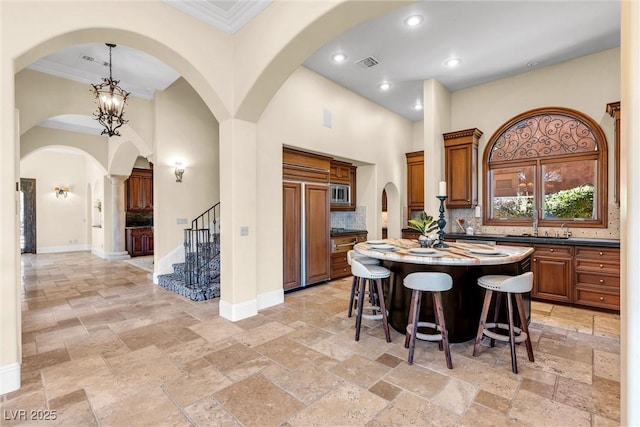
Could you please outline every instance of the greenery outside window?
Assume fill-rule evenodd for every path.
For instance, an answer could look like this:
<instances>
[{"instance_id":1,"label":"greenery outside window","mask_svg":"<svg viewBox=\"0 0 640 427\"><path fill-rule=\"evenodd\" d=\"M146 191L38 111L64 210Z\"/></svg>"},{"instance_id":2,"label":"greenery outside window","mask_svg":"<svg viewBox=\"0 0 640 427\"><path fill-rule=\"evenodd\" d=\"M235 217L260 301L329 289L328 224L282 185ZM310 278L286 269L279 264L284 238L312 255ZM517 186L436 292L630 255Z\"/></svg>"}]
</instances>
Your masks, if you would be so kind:
<instances>
[{"instance_id":1,"label":"greenery outside window","mask_svg":"<svg viewBox=\"0 0 640 427\"><path fill-rule=\"evenodd\" d=\"M600 126L589 117L577 111L564 108L553 107L528 111L508 121L489 140L484 155L485 177L484 193L485 197L485 225L516 225L531 226L536 219L540 226L558 226L564 223L582 227L607 227L607 142Z\"/></svg>"}]
</instances>

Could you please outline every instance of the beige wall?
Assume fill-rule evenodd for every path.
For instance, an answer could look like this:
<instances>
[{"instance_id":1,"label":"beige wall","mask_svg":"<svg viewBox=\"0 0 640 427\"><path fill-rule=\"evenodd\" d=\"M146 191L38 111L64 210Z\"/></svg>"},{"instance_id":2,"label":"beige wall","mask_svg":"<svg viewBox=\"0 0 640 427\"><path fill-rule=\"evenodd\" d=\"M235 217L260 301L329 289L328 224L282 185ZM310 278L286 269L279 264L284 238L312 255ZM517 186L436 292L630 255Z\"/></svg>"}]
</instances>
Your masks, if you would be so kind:
<instances>
[{"instance_id":1,"label":"beige wall","mask_svg":"<svg viewBox=\"0 0 640 427\"><path fill-rule=\"evenodd\" d=\"M87 198L87 178L86 173L87 161L82 153L61 152L51 149L44 149L33 153L24 158L21 163L21 178L36 178L36 203L37 253L56 252L64 252L90 249L90 238L87 234L87 220L86 216ZM70 190L67 198L62 197L57 198L53 191L56 186L68 186Z\"/></svg>"},{"instance_id":2,"label":"beige wall","mask_svg":"<svg viewBox=\"0 0 640 427\"><path fill-rule=\"evenodd\" d=\"M154 169L154 252L156 263L156 275L171 272L173 259L165 257L178 247L182 247L184 236L183 230L190 227L193 220L220 200L219 180L219 124L198 95L184 79L180 78L162 93L157 93L155 100L155 134L153 162ZM177 182L174 173L176 160L181 162L185 168L182 184ZM177 224L178 218L186 219L188 224Z\"/></svg>"},{"instance_id":3,"label":"beige wall","mask_svg":"<svg viewBox=\"0 0 640 427\"><path fill-rule=\"evenodd\" d=\"M272 99L258 122L258 192L259 226L257 230L258 272L259 294L282 288L282 254L280 250L273 250L274 245L281 248L282 236L282 191L281 150L284 145L350 160L359 165L357 204L367 209L367 228L374 239L380 232L380 195L386 183L392 183L399 188L405 188L406 174L404 153L412 149L412 122L300 66L289 78ZM332 117L332 128L323 126L324 110L328 110ZM399 228L400 210L398 206L396 222ZM398 203L406 204L406 194Z\"/></svg>"},{"instance_id":4,"label":"beige wall","mask_svg":"<svg viewBox=\"0 0 640 427\"><path fill-rule=\"evenodd\" d=\"M606 104L620 100L620 49L612 49L516 76L453 92L451 96L451 131L477 127L484 132L479 145L480 166L487 143L495 131L504 123L513 117L525 111L535 108L549 106L560 106L578 110L590 116L603 127L608 138L609 180L609 224L607 229L599 229L570 227L575 237L619 238L619 210L613 202L613 174L614 168L613 145L613 120L606 112ZM515 227L483 227L484 233L521 233L526 229ZM479 185L479 203L482 204L482 185ZM470 219L472 212L457 212ZM482 182L482 167L477 178ZM542 233L546 228L539 228Z\"/></svg>"}]
</instances>

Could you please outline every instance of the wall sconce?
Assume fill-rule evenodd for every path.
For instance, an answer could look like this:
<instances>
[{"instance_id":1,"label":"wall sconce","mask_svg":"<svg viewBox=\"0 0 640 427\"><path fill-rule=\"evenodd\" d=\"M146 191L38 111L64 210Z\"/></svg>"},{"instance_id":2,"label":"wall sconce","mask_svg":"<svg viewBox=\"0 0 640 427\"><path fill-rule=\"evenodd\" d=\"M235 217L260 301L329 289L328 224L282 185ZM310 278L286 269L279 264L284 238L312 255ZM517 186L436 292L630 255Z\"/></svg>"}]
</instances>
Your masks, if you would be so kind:
<instances>
[{"instance_id":1,"label":"wall sconce","mask_svg":"<svg viewBox=\"0 0 640 427\"><path fill-rule=\"evenodd\" d=\"M56 186L54 189L56 197L59 198L62 196L65 198L67 198L69 190L69 188L67 187L60 187Z\"/></svg>"},{"instance_id":2,"label":"wall sconce","mask_svg":"<svg viewBox=\"0 0 640 427\"><path fill-rule=\"evenodd\" d=\"M183 174L185 170L181 163L180 162L176 162L175 165L175 170L176 182L180 182L181 184L182 180Z\"/></svg>"}]
</instances>

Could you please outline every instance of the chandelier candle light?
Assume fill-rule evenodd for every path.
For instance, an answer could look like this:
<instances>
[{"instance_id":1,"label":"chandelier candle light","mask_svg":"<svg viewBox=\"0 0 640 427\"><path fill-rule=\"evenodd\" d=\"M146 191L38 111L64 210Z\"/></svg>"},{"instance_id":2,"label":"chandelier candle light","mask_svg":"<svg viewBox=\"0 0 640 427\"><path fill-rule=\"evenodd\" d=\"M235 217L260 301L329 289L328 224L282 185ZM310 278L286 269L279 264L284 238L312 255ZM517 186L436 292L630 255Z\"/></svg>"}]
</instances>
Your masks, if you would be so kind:
<instances>
[{"instance_id":1,"label":"chandelier candle light","mask_svg":"<svg viewBox=\"0 0 640 427\"><path fill-rule=\"evenodd\" d=\"M119 80L113 80L112 75L112 49L117 45L109 43L105 43L109 48L109 78L103 78L103 82L99 84L91 84L98 108L93 114L98 122L106 128L101 133L101 135L116 136L121 136L117 129L129 121L123 118L124 114L124 107L130 94L118 86Z\"/></svg>"},{"instance_id":2,"label":"chandelier candle light","mask_svg":"<svg viewBox=\"0 0 640 427\"><path fill-rule=\"evenodd\" d=\"M438 233L439 237L439 241L432 247L436 248L448 248L449 246L444 241L444 229L446 225L446 221L444 217L444 202L447 198L446 181L440 181L438 189L438 194L436 197L440 202L439 212L440 214L437 224L439 229Z\"/></svg>"}]
</instances>

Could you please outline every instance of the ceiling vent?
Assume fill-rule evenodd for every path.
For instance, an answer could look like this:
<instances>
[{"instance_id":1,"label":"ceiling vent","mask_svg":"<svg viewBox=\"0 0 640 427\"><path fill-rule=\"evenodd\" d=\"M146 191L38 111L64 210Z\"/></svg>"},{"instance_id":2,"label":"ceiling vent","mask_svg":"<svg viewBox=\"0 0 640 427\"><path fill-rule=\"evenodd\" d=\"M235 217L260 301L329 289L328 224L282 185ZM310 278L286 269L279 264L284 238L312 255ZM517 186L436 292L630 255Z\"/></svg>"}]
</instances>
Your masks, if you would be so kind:
<instances>
[{"instance_id":1,"label":"ceiling vent","mask_svg":"<svg viewBox=\"0 0 640 427\"><path fill-rule=\"evenodd\" d=\"M109 67L109 62L108 62L97 60L94 58L90 56L83 54L79 57L83 60L94 63L98 64Z\"/></svg>"},{"instance_id":2,"label":"ceiling vent","mask_svg":"<svg viewBox=\"0 0 640 427\"><path fill-rule=\"evenodd\" d=\"M357 64L364 68L370 68L378 64L379 62L378 60L373 57L369 56L371 57L367 57L355 62Z\"/></svg>"}]
</instances>

